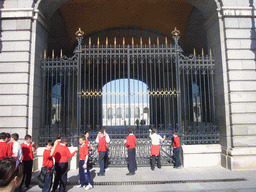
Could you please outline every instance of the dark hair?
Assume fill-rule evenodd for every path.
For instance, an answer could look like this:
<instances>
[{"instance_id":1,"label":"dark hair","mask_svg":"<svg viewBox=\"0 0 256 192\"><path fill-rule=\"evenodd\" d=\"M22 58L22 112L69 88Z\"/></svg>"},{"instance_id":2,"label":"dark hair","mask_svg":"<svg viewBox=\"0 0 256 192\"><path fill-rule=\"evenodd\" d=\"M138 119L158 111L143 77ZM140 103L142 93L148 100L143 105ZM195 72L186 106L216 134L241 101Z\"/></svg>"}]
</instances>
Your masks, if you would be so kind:
<instances>
[{"instance_id":1,"label":"dark hair","mask_svg":"<svg viewBox=\"0 0 256 192\"><path fill-rule=\"evenodd\" d=\"M19 137L20 136L16 133L14 133L10 136L16 141L18 141Z\"/></svg>"},{"instance_id":2,"label":"dark hair","mask_svg":"<svg viewBox=\"0 0 256 192\"><path fill-rule=\"evenodd\" d=\"M62 137L60 133L56 135L57 140L58 139L61 139Z\"/></svg>"},{"instance_id":3,"label":"dark hair","mask_svg":"<svg viewBox=\"0 0 256 192\"><path fill-rule=\"evenodd\" d=\"M155 129L154 127L152 130L153 133L156 133L157 131L156 127Z\"/></svg>"},{"instance_id":4,"label":"dark hair","mask_svg":"<svg viewBox=\"0 0 256 192\"><path fill-rule=\"evenodd\" d=\"M86 136L82 135L78 138L84 140L85 140L85 137Z\"/></svg>"},{"instance_id":5,"label":"dark hair","mask_svg":"<svg viewBox=\"0 0 256 192\"><path fill-rule=\"evenodd\" d=\"M6 133L5 132L1 132L0 135L0 139L3 139L3 141L6 137Z\"/></svg>"},{"instance_id":6,"label":"dark hair","mask_svg":"<svg viewBox=\"0 0 256 192\"><path fill-rule=\"evenodd\" d=\"M132 128L128 128L128 133L133 133L133 129Z\"/></svg>"},{"instance_id":7,"label":"dark hair","mask_svg":"<svg viewBox=\"0 0 256 192\"><path fill-rule=\"evenodd\" d=\"M31 135L27 135L29 134L25 135L24 139L27 140L27 139L31 139Z\"/></svg>"},{"instance_id":8,"label":"dark hair","mask_svg":"<svg viewBox=\"0 0 256 192\"><path fill-rule=\"evenodd\" d=\"M68 139L66 137L62 137L61 139L61 143L69 142L68 141Z\"/></svg>"},{"instance_id":9,"label":"dark hair","mask_svg":"<svg viewBox=\"0 0 256 192\"><path fill-rule=\"evenodd\" d=\"M6 138L10 139L9 138L11 137L9 133L4 133L6 134Z\"/></svg>"},{"instance_id":10,"label":"dark hair","mask_svg":"<svg viewBox=\"0 0 256 192\"><path fill-rule=\"evenodd\" d=\"M105 132L103 131L105 130L101 129L98 131L103 134Z\"/></svg>"},{"instance_id":11,"label":"dark hair","mask_svg":"<svg viewBox=\"0 0 256 192\"><path fill-rule=\"evenodd\" d=\"M49 145L54 146L54 142L52 140L48 140L46 143L46 147L49 143Z\"/></svg>"},{"instance_id":12,"label":"dark hair","mask_svg":"<svg viewBox=\"0 0 256 192\"><path fill-rule=\"evenodd\" d=\"M1 160L0 161L0 188L2 188L8 186L10 183L15 177L16 175L18 178L22 178L23 174L24 167L23 166L22 162L20 162L17 158L11 157L7 157L9 158L4 158Z\"/></svg>"}]
</instances>

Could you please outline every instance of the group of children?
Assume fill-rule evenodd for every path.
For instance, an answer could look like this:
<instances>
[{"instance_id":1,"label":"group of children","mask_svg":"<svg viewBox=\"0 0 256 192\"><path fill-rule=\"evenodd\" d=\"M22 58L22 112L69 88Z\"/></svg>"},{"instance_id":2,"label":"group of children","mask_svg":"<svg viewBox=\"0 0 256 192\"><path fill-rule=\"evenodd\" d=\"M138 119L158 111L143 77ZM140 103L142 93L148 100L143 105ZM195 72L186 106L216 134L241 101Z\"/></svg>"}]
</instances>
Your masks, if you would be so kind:
<instances>
[{"instance_id":1,"label":"group of children","mask_svg":"<svg viewBox=\"0 0 256 192\"><path fill-rule=\"evenodd\" d=\"M98 143L99 163L100 169L99 176L104 176L105 174L106 167L108 166L108 160L106 163L106 159L108 159L108 144L110 141L108 134L106 132L106 128L103 127L103 129L99 131L99 132L96 139L96 143ZM153 129L149 129L149 135L152 144L150 153L151 157L151 168L154 172L156 162L157 160L157 166L160 170L161 166L160 145L165 139L167 137L164 135L163 139L158 133L157 135L157 130L158 129L154 128ZM128 152L128 170L129 172L125 175L135 175L135 171L137 170L136 155L136 136L135 136L132 128L128 128L128 135L124 143L127 148ZM177 131L174 131L173 136L172 134L173 142L173 152L174 168L180 168L181 166L180 154L181 152L180 143L180 139L178 136Z\"/></svg>"},{"instance_id":2,"label":"group of children","mask_svg":"<svg viewBox=\"0 0 256 192\"><path fill-rule=\"evenodd\" d=\"M47 170L42 191L45 192L49 192L51 188L52 184L53 174L53 168L56 172L52 189L52 192L55 192L60 185L59 192L65 192L66 190L67 179L68 165L68 159L73 157L77 151L76 149L72 154L67 147L68 139L59 135L54 143L52 140L48 140L46 144L46 148L43 154L43 168L46 168ZM85 190L89 190L93 188L92 180L90 174L90 168L88 165L89 161L89 147L90 149L88 138L89 134L88 132L79 138L79 145L80 143L79 150L79 173L80 185L77 186L80 188L84 188ZM53 157L55 161L55 167L53 161Z\"/></svg>"},{"instance_id":3,"label":"group of children","mask_svg":"<svg viewBox=\"0 0 256 192\"><path fill-rule=\"evenodd\" d=\"M42 192L55 192L60 185L60 191L63 192L66 190L68 166L68 159L73 157L77 153L76 149L72 154L67 146L68 140L60 135L57 135L56 141L48 140L46 143L46 148L43 154L43 167L46 171L44 179L44 184L42 188ZM18 143L19 135L15 133L11 135L7 133L0 133L0 159L7 157L16 157L24 166L23 178L19 187L20 191L24 182L25 182L25 190L29 189L29 187L31 180L33 161L36 148L34 142L32 142L30 135L26 135L24 139L24 143L20 144ZM89 160L89 149L91 148L88 139L90 134L86 131L85 135L80 136L79 141L79 175L80 183L77 187L87 190L94 188L90 172L90 167L88 166ZM98 133L96 140L97 145L98 143L99 162L100 170L97 176L104 176L105 172L108 168L108 147L110 140L109 136L106 132L106 128L103 127ZM128 128L128 135L124 143L128 151L128 173L125 175L134 175L137 169L136 156L136 137L133 132L133 128ZM157 132L157 128L149 129L149 136L151 139L152 144L150 153L151 157L151 169L154 170L156 161L157 161L157 167L161 169L160 144L165 140L165 136L162 138ZM173 134L173 140L174 168L178 168L181 166L180 155L181 150L180 145L180 139L175 131ZM54 169L56 172L52 188L53 173Z\"/></svg>"},{"instance_id":4,"label":"group of children","mask_svg":"<svg viewBox=\"0 0 256 192\"><path fill-rule=\"evenodd\" d=\"M34 155L34 153L36 149L34 142L33 143L30 135L26 135L24 139L25 140L21 145L18 141L20 136L16 133L14 133L11 135L8 133L1 132L3 133L0 133L0 159L3 159L9 157L13 157L17 159L18 161L23 163L24 169L23 174L23 178L21 183L17 190L22 190L23 183L25 182L25 190L28 190L31 180L33 163Z\"/></svg>"},{"instance_id":5,"label":"group of children","mask_svg":"<svg viewBox=\"0 0 256 192\"><path fill-rule=\"evenodd\" d=\"M149 136L151 140L152 146L151 144L151 149L150 153L151 157L151 168L154 172L156 161L157 159L157 166L160 170L161 166L160 145L165 139L166 138L165 134L163 138L158 134L157 135L157 130L158 129L154 128L153 129L149 129ZM124 142L127 148L128 152L128 167L129 173L125 174L128 175L134 175L136 170L137 170L137 165L135 156L136 154L136 137L133 132L133 128L129 128L128 131L129 134ZM173 136L173 152L174 168L180 168L181 166L180 154L181 152L180 143L180 139L177 133L177 131L174 131Z\"/></svg>"}]
</instances>

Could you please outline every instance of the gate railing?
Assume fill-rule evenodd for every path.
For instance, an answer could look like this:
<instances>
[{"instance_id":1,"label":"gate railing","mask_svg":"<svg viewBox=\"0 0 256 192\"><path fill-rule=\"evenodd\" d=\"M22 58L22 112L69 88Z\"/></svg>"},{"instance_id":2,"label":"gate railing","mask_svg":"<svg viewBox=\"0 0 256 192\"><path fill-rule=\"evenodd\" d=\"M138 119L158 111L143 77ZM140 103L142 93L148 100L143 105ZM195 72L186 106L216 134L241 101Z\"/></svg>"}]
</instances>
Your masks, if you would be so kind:
<instances>
[{"instance_id":1,"label":"gate railing","mask_svg":"<svg viewBox=\"0 0 256 192\"><path fill-rule=\"evenodd\" d=\"M91 135L96 135L101 126L105 125L112 140L112 147L110 156L124 159L126 154L122 141L126 134L127 127L133 127L138 139L138 145L137 156L139 164L147 163L149 159L148 153L149 149L148 128L156 127L160 133L170 137L174 130L178 130L183 144L210 144L219 142L219 133L215 121L214 80L214 73L215 65L213 55L204 56L203 52L201 56L192 55L187 57L182 54L182 48L178 45L179 31L175 30L173 34L174 43L167 43L167 38L165 44L149 45L82 45L82 35L77 34L78 45L74 52L74 56L70 58L65 57L55 58L54 55L50 58L43 57L42 64L43 91L42 98L42 128L40 129L39 144L43 146L47 139L55 139L57 132L69 137L71 146L78 146L78 136L88 130ZM126 78L128 82L128 91L120 91L120 87L124 85L103 91L103 86L109 82ZM168 162L171 155L169 143L162 144L163 162ZM135 108L146 116L146 120L138 112L139 122L135 124L135 109L131 112L121 112L122 108L127 106ZM140 83L132 91L130 84L135 82L131 80L137 80L148 86L141 94L137 90L141 89ZM122 95L127 96L128 105L121 103L115 98ZM102 101L111 101L115 109L112 114L107 114L110 103ZM110 124L103 123L108 115ZM124 161L117 161L113 160L113 166ZM119 118L120 124L110 118ZM147 98L148 105L144 103L143 97ZM138 98L138 104L131 97ZM121 154L116 152L122 150Z\"/></svg>"},{"instance_id":2,"label":"gate railing","mask_svg":"<svg viewBox=\"0 0 256 192\"><path fill-rule=\"evenodd\" d=\"M118 167L127 165L127 156L128 158L127 150L122 139L115 139L110 141L109 148L109 165L114 167L116 166ZM150 160L151 141L148 139L139 139L137 140L136 151L136 158L137 166L150 166ZM171 165L173 164L172 159L172 141L170 140L165 140L161 145L160 153L161 159L161 164L164 165ZM89 143L93 148L90 153L92 163L96 165L97 167L98 163L98 158L97 145L98 144L93 141Z\"/></svg>"}]
</instances>

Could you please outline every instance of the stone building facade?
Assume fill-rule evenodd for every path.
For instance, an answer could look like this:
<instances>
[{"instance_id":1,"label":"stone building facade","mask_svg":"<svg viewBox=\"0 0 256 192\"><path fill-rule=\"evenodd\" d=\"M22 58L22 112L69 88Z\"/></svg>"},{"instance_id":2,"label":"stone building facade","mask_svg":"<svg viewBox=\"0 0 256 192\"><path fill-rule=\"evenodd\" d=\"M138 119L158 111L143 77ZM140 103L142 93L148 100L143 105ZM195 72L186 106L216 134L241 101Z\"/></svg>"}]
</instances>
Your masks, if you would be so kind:
<instances>
[{"instance_id":1,"label":"stone building facade","mask_svg":"<svg viewBox=\"0 0 256 192\"><path fill-rule=\"evenodd\" d=\"M256 20L256 0L182 0L181 2L191 8L183 31L187 36L184 44L197 35L194 40L204 36L207 44L200 42L198 46L204 46L207 50L211 49L214 56L216 65L215 86L216 121L220 132L220 143L219 160L222 166L233 170L240 169L256 169L256 70L255 56L256 50L256 34L255 30ZM80 13L75 13L71 10L67 11L61 6L70 3L84 4L81 0L72 1L64 0L0 0L0 25L1 29L0 36L0 127L1 131L13 133L17 131L22 139L26 134L31 134L34 140L38 140L41 120L42 83L41 72L41 61L45 51L55 44L53 31L54 21L58 20L58 11L62 7L62 16L68 15L78 19L84 19ZM71 38L59 33L59 40ZM98 14L101 10L93 8L91 14ZM94 30L99 31L101 23L94 23L92 25L99 28ZM168 30L172 31L176 25L175 21ZM142 28L149 28L151 25L141 24ZM154 21L164 25L163 19ZM164 2L176 3L176 0L167 0ZM105 1L99 1L94 1L103 5ZM68 20L63 19L61 26ZM87 35L95 35L89 31ZM91 21L87 18L88 26ZM74 24L73 27L81 27ZM195 29L204 29L199 31ZM188 50L192 52L189 46ZM97 34L105 34L100 32Z\"/></svg>"}]
</instances>

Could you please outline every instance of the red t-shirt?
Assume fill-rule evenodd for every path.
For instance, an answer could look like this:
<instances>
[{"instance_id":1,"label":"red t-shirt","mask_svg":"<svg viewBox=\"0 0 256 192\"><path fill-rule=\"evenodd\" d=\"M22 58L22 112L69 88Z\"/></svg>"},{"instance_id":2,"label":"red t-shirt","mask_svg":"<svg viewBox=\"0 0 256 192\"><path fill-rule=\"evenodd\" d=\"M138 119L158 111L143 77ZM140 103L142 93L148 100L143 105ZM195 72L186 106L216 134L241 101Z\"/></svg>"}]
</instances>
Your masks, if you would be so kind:
<instances>
[{"instance_id":1,"label":"red t-shirt","mask_svg":"<svg viewBox=\"0 0 256 192\"><path fill-rule=\"evenodd\" d=\"M92 147L89 146L89 141L87 140L86 139L84 144L79 146L79 154L80 160L85 160L86 155L89 155L89 153L88 149Z\"/></svg>"},{"instance_id":2,"label":"red t-shirt","mask_svg":"<svg viewBox=\"0 0 256 192\"><path fill-rule=\"evenodd\" d=\"M61 143L62 144L57 145L55 149L53 157L55 158L55 162L58 163L66 163L68 162L68 158L72 158L75 154L78 151L75 151L72 153L71 154L68 148L68 147Z\"/></svg>"},{"instance_id":3,"label":"red t-shirt","mask_svg":"<svg viewBox=\"0 0 256 192\"><path fill-rule=\"evenodd\" d=\"M178 136L174 136L173 143L173 147L176 148L180 147L180 138Z\"/></svg>"},{"instance_id":4,"label":"red t-shirt","mask_svg":"<svg viewBox=\"0 0 256 192\"><path fill-rule=\"evenodd\" d=\"M31 142L28 146L28 144L24 142L24 143L21 144L21 146L23 154L22 161L24 161L33 160L34 158L34 154L32 150L32 143ZM33 147L36 149L35 146L35 144Z\"/></svg>"},{"instance_id":5,"label":"red t-shirt","mask_svg":"<svg viewBox=\"0 0 256 192\"><path fill-rule=\"evenodd\" d=\"M13 154L13 142L10 141L6 144L8 144L8 156L12 156Z\"/></svg>"},{"instance_id":6,"label":"red t-shirt","mask_svg":"<svg viewBox=\"0 0 256 192\"><path fill-rule=\"evenodd\" d=\"M103 136L99 138L98 151L99 152L106 152L107 147L107 143L105 137L106 136Z\"/></svg>"},{"instance_id":7,"label":"red t-shirt","mask_svg":"<svg viewBox=\"0 0 256 192\"><path fill-rule=\"evenodd\" d=\"M127 139L126 143L126 147L129 149L132 149L136 147L136 136L132 134L130 134L129 136L128 134L126 141Z\"/></svg>"},{"instance_id":8,"label":"red t-shirt","mask_svg":"<svg viewBox=\"0 0 256 192\"><path fill-rule=\"evenodd\" d=\"M51 168L53 167L53 158L54 157L50 156L51 151L49 149L45 149L43 155L43 166L45 166Z\"/></svg>"},{"instance_id":9,"label":"red t-shirt","mask_svg":"<svg viewBox=\"0 0 256 192\"><path fill-rule=\"evenodd\" d=\"M1 159L8 156L8 144L4 141L0 141L0 159Z\"/></svg>"}]
</instances>

